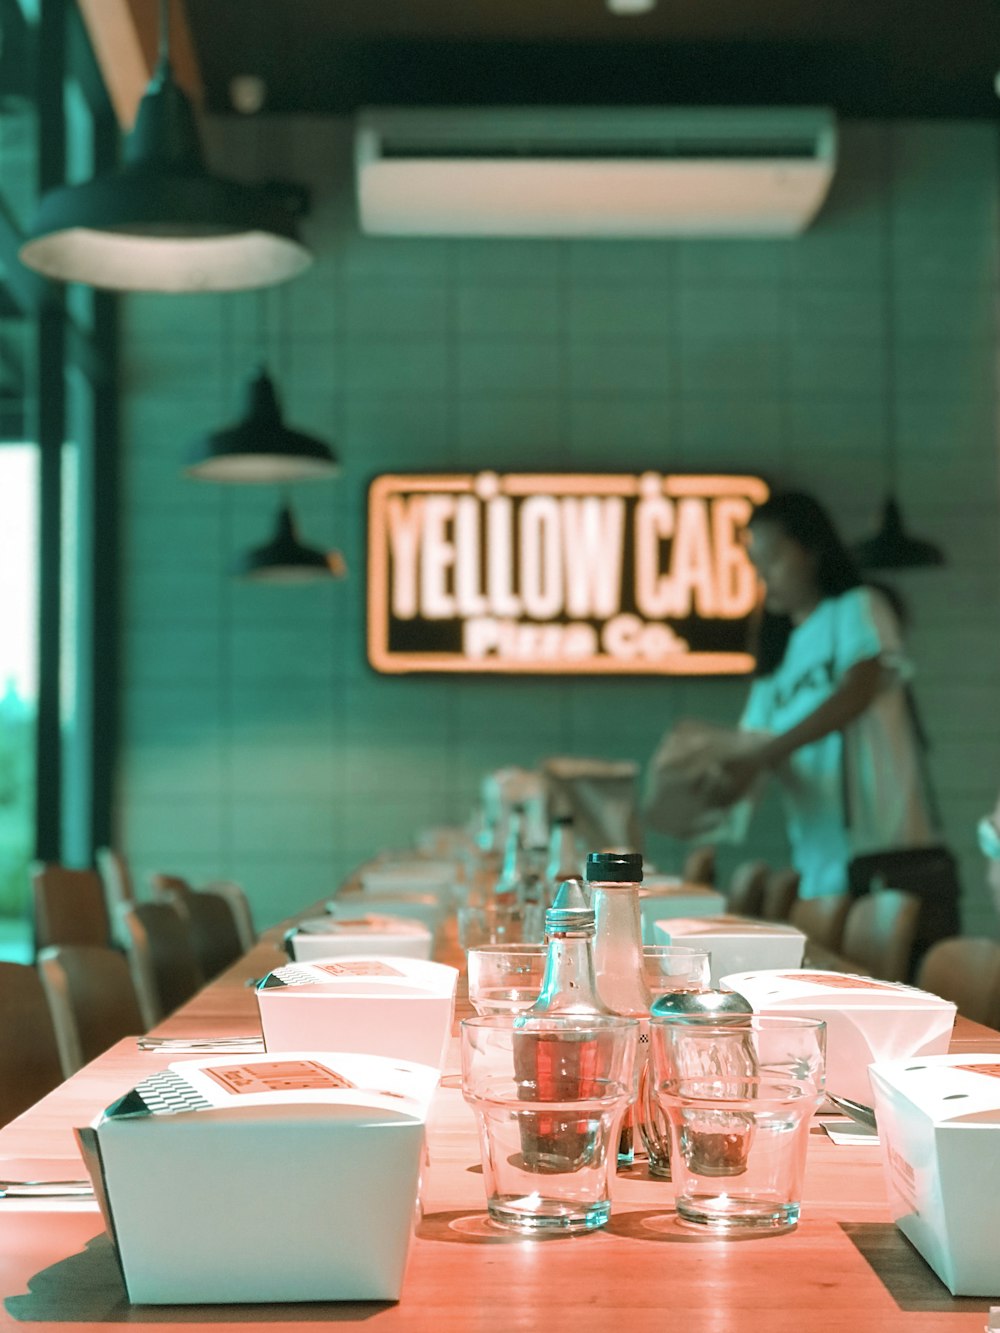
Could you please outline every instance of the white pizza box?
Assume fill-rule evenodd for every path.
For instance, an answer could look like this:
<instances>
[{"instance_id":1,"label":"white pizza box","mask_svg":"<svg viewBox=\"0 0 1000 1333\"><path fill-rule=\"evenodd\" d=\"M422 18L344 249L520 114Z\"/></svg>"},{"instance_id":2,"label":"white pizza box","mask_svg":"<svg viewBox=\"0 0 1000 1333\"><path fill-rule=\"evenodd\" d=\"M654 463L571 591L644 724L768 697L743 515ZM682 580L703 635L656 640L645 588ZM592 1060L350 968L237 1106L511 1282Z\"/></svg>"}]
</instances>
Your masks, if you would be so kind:
<instances>
[{"instance_id":1,"label":"white pizza box","mask_svg":"<svg viewBox=\"0 0 1000 1333\"><path fill-rule=\"evenodd\" d=\"M256 990L265 1047L269 1053L306 1048L331 1049L402 1058L443 1068L450 1048L458 970L448 965L410 958L356 955L288 965L270 972Z\"/></svg>"},{"instance_id":2,"label":"white pizza box","mask_svg":"<svg viewBox=\"0 0 1000 1333\"><path fill-rule=\"evenodd\" d=\"M359 893L348 893L328 901L325 905L326 913L337 919L354 919L368 912L422 922L434 935L441 928L448 910L448 903L435 893L399 890L376 889Z\"/></svg>"},{"instance_id":3,"label":"white pizza box","mask_svg":"<svg viewBox=\"0 0 1000 1333\"><path fill-rule=\"evenodd\" d=\"M678 877L655 874L645 874L639 890L639 896L643 942L649 944L660 942L656 935L656 923L657 919L704 917L715 916L725 912L726 900L724 895L709 888L684 881Z\"/></svg>"},{"instance_id":4,"label":"white pizza box","mask_svg":"<svg viewBox=\"0 0 1000 1333\"><path fill-rule=\"evenodd\" d=\"M725 975L721 984L741 994L759 1014L795 1014L823 1019L827 1025L827 1089L833 1094L870 1106L873 1100L867 1069L872 1062L946 1053L948 1049L957 1008L953 1003L906 985L832 971L782 969Z\"/></svg>"},{"instance_id":5,"label":"white pizza box","mask_svg":"<svg viewBox=\"0 0 1000 1333\"><path fill-rule=\"evenodd\" d=\"M875 1063L870 1072L882 1157L893 1220L954 1295L1000 1297L1000 1110L1000 1054L961 1053Z\"/></svg>"},{"instance_id":6,"label":"white pizza box","mask_svg":"<svg viewBox=\"0 0 1000 1333\"><path fill-rule=\"evenodd\" d=\"M304 919L285 934L285 947L293 961L307 961L345 954L369 953L430 959L433 940L432 931L421 922L361 909L355 916L335 918L329 915Z\"/></svg>"},{"instance_id":7,"label":"white pizza box","mask_svg":"<svg viewBox=\"0 0 1000 1333\"><path fill-rule=\"evenodd\" d=\"M456 882L461 876L461 866L457 862L445 859L430 859L410 856L405 859L370 863L359 869L358 880L364 893L393 893L401 891L412 891L432 893L445 898L449 897Z\"/></svg>"},{"instance_id":8,"label":"white pizza box","mask_svg":"<svg viewBox=\"0 0 1000 1333\"><path fill-rule=\"evenodd\" d=\"M77 1134L131 1302L139 1305L399 1299L415 1212L426 1119L438 1069L400 1060L340 1052L302 1051L271 1055L218 1056L176 1063L151 1075Z\"/></svg>"},{"instance_id":9,"label":"white pizza box","mask_svg":"<svg viewBox=\"0 0 1000 1333\"><path fill-rule=\"evenodd\" d=\"M797 967L801 964L806 940L805 934L786 923L771 923L725 914L704 918L658 919L655 924L655 942L703 948L710 951L712 984L716 988L726 973L785 967Z\"/></svg>"}]
</instances>

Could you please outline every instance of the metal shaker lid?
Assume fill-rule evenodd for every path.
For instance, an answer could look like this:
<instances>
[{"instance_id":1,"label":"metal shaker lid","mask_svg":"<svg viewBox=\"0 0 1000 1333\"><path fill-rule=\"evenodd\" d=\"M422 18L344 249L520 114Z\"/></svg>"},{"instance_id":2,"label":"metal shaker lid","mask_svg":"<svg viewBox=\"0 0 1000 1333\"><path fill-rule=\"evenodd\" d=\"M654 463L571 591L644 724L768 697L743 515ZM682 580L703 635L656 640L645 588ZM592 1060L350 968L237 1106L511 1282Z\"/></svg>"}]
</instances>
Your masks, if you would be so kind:
<instances>
[{"instance_id":1,"label":"metal shaker lid","mask_svg":"<svg viewBox=\"0 0 1000 1333\"><path fill-rule=\"evenodd\" d=\"M739 1018L753 1013L752 1006L740 995L732 991L705 990L668 993L657 998L651 1007L651 1014L655 1017L691 1018L700 1020L717 1018L721 1023L736 1022Z\"/></svg>"},{"instance_id":2,"label":"metal shaker lid","mask_svg":"<svg viewBox=\"0 0 1000 1333\"><path fill-rule=\"evenodd\" d=\"M596 920L594 910L590 903L582 880L577 877L569 877L560 883L552 906L547 910L545 920L546 933L570 930L594 930Z\"/></svg>"}]
</instances>

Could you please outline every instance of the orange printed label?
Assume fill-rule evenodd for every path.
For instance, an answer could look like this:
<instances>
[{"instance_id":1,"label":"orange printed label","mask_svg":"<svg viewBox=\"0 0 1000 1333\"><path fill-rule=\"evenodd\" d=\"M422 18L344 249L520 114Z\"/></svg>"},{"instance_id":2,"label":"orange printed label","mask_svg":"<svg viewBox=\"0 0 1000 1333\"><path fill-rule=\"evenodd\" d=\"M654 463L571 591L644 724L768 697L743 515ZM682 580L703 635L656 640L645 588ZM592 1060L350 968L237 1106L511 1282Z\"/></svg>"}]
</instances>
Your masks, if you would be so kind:
<instances>
[{"instance_id":1,"label":"orange printed label","mask_svg":"<svg viewBox=\"0 0 1000 1333\"><path fill-rule=\"evenodd\" d=\"M289 1060L204 1069L205 1073L229 1093L240 1095L307 1090L330 1090L356 1087L351 1082L318 1062L307 1060Z\"/></svg>"},{"instance_id":2,"label":"orange printed label","mask_svg":"<svg viewBox=\"0 0 1000 1333\"><path fill-rule=\"evenodd\" d=\"M334 920L331 926L335 929L353 928L358 929L384 929L394 924L390 917L369 914L362 917L348 919L344 918Z\"/></svg>"},{"instance_id":3,"label":"orange printed label","mask_svg":"<svg viewBox=\"0 0 1000 1333\"><path fill-rule=\"evenodd\" d=\"M892 993L898 992L903 988L887 983L869 980L846 975L840 976L820 976L808 973L789 973L782 975L781 979L806 982L820 987L832 989L872 990Z\"/></svg>"},{"instance_id":4,"label":"orange printed label","mask_svg":"<svg viewBox=\"0 0 1000 1333\"><path fill-rule=\"evenodd\" d=\"M380 961L343 962L314 964L318 969L333 976L350 976L363 977L378 976L405 977L404 973Z\"/></svg>"},{"instance_id":5,"label":"orange printed label","mask_svg":"<svg viewBox=\"0 0 1000 1333\"><path fill-rule=\"evenodd\" d=\"M957 1065L953 1067L956 1069L993 1078L1000 1078L1000 1063L992 1064L979 1064Z\"/></svg>"}]
</instances>

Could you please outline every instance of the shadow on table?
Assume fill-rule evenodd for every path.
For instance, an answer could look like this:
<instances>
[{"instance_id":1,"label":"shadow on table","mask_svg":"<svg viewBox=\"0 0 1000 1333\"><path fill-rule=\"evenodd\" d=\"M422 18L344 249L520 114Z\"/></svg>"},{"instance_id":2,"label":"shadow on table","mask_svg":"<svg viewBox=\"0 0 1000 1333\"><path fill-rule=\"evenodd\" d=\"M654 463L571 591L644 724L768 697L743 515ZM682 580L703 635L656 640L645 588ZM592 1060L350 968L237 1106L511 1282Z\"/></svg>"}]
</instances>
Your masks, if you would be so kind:
<instances>
[{"instance_id":1,"label":"shadow on table","mask_svg":"<svg viewBox=\"0 0 1000 1333\"><path fill-rule=\"evenodd\" d=\"M89 1323L98 1322L195 1324L216 1323L294 1323L359 1321L391 1308L394 1302L376 1301L356 1303L317 1302L277 1304L205 1305L131 1305L127 1299L112 1244L103 1234L88 1242L85 1249L35 1273L28 1281L28 1294L5 1298L4 1309L17 1322Z\"/></svg>"},{"instance_id":2,"label":"shadow on table","mask_svg":"<svg viewBox=\"0 0 1000 1333\"><path fill-rule=\"evenodd\" d=\"M422 1239L461 1245L492 1245L529 1244L533 1246L563 1241L588 1242L589 1235L552 1233L527 1235L505 1229L493 1223L484 1209L472 1210L443 1211L424 1214L416 1230L417 1236ZM599 1235L598 1230L591 1235Z\"/></svg>"},{"instance_id":3,"label":"shadow on table","mask_svg":"<svg viewBox=\"0 0 1000 1333\"><path fill-rule=\"evenodd\" d=\"M864 1259L900 1309L907 1312L988 1312L992 1302L987 1298L953 1297L905 1236L892 1223L839 1223L842 1230Z\"/></svg>"}]
</instances>

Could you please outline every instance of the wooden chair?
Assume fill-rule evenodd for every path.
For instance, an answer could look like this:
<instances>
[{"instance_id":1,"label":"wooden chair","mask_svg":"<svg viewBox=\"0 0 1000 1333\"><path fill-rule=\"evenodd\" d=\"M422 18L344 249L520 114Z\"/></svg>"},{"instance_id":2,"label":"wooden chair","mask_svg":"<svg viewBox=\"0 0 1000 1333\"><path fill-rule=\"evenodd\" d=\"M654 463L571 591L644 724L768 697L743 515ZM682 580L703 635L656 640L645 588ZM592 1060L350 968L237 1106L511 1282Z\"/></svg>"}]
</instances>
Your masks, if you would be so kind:
<instances>
[{"instance_id":1,"label":"wooden chair","mask_svg":"<svg viewBox=\"0 0 1000 1333\"><path fill-rule=\"evenodd\" d=\"M682 878L685 882L709 886L714 886L716 878L716 854L714 845L706 845L695 848L688 853L683 864Z\"/></svg>"},{"instance_id":2,"label":"wooden chair","mask_svg":"<svg viewBox=\"0 0 1000 1333\"><path fill-rule=\"evenodd\" d=\"M35 945L36 949L59 944L77 944L107 947L111 938L111 927L101 879L96 871L72 869L52 863L35 865L32 871L32 881Z\"/></svg>"},{"instance_id":3,"label":"wooden chair","mask_svg":"<svg viewBox=\"0 0 1000 1333\"><path fill-rule=\"evenodd\" d=\"M788 922L793 905L796 902L801 875L791 867L769 872L765 886L760 914L764 920L774 922Z\"/></svg>"},{"instance_id":4,"label":"wooden chair","mask_svg":"<svg viewBox=\"0 0 1000 1333\"><path fill-rule=\"evenodd\" d=\"M847 914L854 900L852 896L846 893L830 895L809 899L796 899L791 908L789 916L790 923L805 934L809 943L818 946L823 950L837 953L841 948Z\"/></svg>"},{"instance_id":5,"label":"wooden chair","mask_svg":"<svg viewBox=\"0 0 1000 1333\"><path fill-rule=\"evenodd\" d=\"M1000 1026L1000 943L990 938L956 937L940 941L932 946L921 960L915 982L920 988L954 1002L963 1016L995 1028Z\"/></svg>"},{"instance_id":6,"label":"wooden chair","mask_svg":"<svg viewBox=\"0 0 1000 1333\"><path fill-rule=\"evenodd\" d=\"M760 917L770 868L765 861L752 861L741 864L733 873L727 893L727 910L732 913L750 917Z\"/></svg>"},{"instance_id":7,"label":"wooden chair","mask_svg":"<svg viewBox=\"0 0 1000 1333\"><path fill-rule=\"evenodd\" d=\"M204 976L193 944L190 921L168 902L139 902L121 910L120 919L126 940L129 965L145 1029L152 1027L193 995L204 983Z\"/></svg>"},{"instance_id":8,"label":"wooden chair","mask_svg":"<svg viewBox=\"0 0 1000 1333\"><path fill-rule=\"evenodd\" d=\"M37 965L54 1024L63 1075L68 1077L122 1038L145 1030L127 960L119 951L95 946L63 945L44 948L38 955Z\"/></svg>"},{"instance_id":9,"label":"wooden chair","mask_svg":"<svg viewBox=\"0 0 1000 1333\"><path fill-rule=\"evenodd\" d=\"M905 982L909 980L912 952L921 905L919 898L899 890L886 889L869 893L857 899L849 908L845 924L841 951L846 959L858 962L875 977L890 981Z\"/></svg>"},{"instance_id":10,"label":"wooden chair","mask_svg":"<svg viewBox=\"0 0 1000 1333\"><path fill-rule=\"evenodd\" d=\"M242 952L248 952L257 943L258 937L249 900L243 889L233 881L220 880L209 882L203 886L203 891L217 894L225 898L232 912L238 934Z\"/></svg>"},{"instance_id":11,"label":"wooden chair","mask_svg":"<svg viewBox=\"0 0 1000 1333\"><path fill-rule=\"evenodd\" d=\"M188 882L177 876L158 874L151 877L154 890L159 900L171 903L189 922L192 944L205 980L211 980L244 953L233 912L227 899L218 893L193 890Z\"/></svg>"},{"instance_id":12,"label":"wooden chair","mask_svg":"<svg viewBox=\"0 0 1000 1333\"><path fill-rule=\"evenodd\" d=\"M55 1031L43 987L35 968L25 964L0 962L0 1124L6 1124L58 1085L63 1077Z\"/></svg>"}]
</instances>

